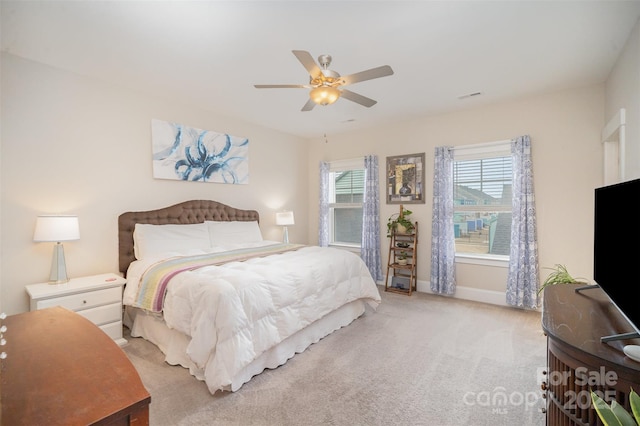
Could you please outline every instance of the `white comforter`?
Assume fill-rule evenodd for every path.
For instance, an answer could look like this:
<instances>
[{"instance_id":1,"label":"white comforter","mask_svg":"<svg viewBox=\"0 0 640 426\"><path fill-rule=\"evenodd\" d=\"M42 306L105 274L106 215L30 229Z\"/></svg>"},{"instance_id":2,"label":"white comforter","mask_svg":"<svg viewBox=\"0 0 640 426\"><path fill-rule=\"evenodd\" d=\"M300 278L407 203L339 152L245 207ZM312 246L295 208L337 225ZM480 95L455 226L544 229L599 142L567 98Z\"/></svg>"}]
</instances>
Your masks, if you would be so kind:
<instances>
[{"instance_id":1,"label":"white comforter","mask_svg":"<svg viewBox=\"0 0 640 426\"><path fill-rule=\"evenodd\" d=\"M187 350L188 355L198 367L204 369L207 384L212 392L230 385L233 377L262 353L308 325L347 303L364 298L374 309L380 302L379 292L366 266L359 256L343 250L310 246L299 250L240 262L233 262L218 266L208 266L175 275L168 286L163 313L166 325L191 337ZM129 305L134 298L137 277L157 259L136 262L131 265L124 301Z\"/></svg>"}]
</instances>

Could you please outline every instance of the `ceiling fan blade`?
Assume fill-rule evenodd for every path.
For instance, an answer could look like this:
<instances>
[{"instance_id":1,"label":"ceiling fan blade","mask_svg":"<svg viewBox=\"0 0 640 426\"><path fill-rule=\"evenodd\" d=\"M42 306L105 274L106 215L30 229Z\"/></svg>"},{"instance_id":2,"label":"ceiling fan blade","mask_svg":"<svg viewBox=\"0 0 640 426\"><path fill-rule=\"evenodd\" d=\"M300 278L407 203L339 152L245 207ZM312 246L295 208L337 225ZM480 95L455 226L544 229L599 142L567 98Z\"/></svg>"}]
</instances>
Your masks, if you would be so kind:
<instances>
[{"instance_id":1,"label":"ceiling fan blade","mask_svg":"<svg viewBox=\"0 0 640 426\"><path fill-rule=\"evenodd\" d=\"M306 104L305 104L301 110L302 111L310 111L315 107L316 103L311 99L309 99Z\"/></svg>"},{"instance_id":2,"label":"ceiling fan blade","mask_svg":"<svg viewBox=\"0 0 640 426\"><path fill-rule=\"evenodd\" d=\"M263 89L264 88L311 88L311 86L305 85L254 85L255 88Z\"/></svg>"},{"instance_id":3,"label":"ceiling fan blade","mask_svg":"<svg viewBox=\"0 0 640 426\"><path fill-rule=\"evenodd\" d=\"M377 78L388 76L393 74L393 71L391 67L387 65L348 75L340 78L344 81L343 85L346 85Z\"/></svg>"},{"instance_id":4,"label":"ceiling fan blade","mask_svg":"<svg viewBox=\"0 0 640 426\"><path fill-rule=\"evenodd\" d=\"M356 93L342 88L341 93L341 97L346 99L357 103L362 105L366 107L370 107L376 104L378 102L376 101Z\"/></svg>"},{"instance_id":5,"label":"ceiling fan blade","mask_svg":"<svg viewBox=\"0 0 640 426\"><path fill-rule=\"evenodd\" d=\"M313 79L314 79L322 75L322 72L319 66L318 66L309 52L300 50L293 50L292 52L302 64L308 72Z\"/></svg>"}]
</instances>

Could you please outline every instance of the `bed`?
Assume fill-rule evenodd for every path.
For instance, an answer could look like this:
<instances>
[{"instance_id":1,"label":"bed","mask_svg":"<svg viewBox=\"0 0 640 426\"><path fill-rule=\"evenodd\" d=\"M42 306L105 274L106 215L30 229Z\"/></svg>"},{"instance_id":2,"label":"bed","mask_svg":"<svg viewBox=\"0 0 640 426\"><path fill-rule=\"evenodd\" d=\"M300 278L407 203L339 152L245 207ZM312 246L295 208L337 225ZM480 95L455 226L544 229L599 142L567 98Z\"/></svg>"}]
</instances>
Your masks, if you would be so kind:
<instances>
[{"instance_id":1,"label":"bed","mask_svg":"<svg viewBox=\"0 0 640 426\"><path fill-rule=\"evenodd\" d=\"M358 255L344 250L262 240L258 211L237 209L211 200L192 200L157 210L123 213L118 218L119 268L127 279L123 300L125 307L125 324L130 328L132 337L141 337L155 344L164 353L167 364L185 366L196 379L205 381L210 392L235 391L266 368L275 368L332 332L351 323L368 309L375 310L381 299L376 285L364 263Z\"/></svg>"}]
</instances>

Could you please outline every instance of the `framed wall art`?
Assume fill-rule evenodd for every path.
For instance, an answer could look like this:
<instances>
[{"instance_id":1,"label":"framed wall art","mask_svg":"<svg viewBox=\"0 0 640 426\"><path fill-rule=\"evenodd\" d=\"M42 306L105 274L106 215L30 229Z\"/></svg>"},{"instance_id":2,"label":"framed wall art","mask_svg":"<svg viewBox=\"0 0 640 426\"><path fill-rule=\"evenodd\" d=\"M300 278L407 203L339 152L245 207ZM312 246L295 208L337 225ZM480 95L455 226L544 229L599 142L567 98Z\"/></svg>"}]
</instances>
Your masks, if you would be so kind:
<instances>
[{"instance_id":1,"label":"framed wall art","mask_svg":"<svg viewBox=\"0 0 640 426\"><path fill-rule=\"evenodd\" d=\"M153 174L155 178L166 179L233 184L248 184L249 179L248 162L248 152L249 142L247 138L235 136L224 133L199 129L176 123L152 119Z\"/></svg>"},{"instance_id":2,"label":"framed wall art","mask_svg":"<svg viewBox=\"0 0 640 426\"><path fill-rule=\"evenodd\" d=\"M386 167L387 181L387 204L410 204L425 203L424 196L424 182L425 176L424 167L425 153L413 154L387 157Z\"/></svg>"}]
</instances>

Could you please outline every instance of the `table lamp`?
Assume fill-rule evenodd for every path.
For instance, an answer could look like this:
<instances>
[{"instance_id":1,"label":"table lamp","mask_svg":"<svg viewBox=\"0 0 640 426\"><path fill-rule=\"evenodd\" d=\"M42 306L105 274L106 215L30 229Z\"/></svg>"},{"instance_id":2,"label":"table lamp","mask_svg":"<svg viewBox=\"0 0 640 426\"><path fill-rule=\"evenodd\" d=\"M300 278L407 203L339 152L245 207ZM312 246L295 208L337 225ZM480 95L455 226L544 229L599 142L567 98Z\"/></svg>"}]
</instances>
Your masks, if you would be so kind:
<instances>
[{"instance_id":1,"label":"table lamp","mask_svg":"<svg viewBox=\"0 0 640 426\"><path fill-rule=\"evenodd\" d=\"M289 242L287 225L294 225L294 215L292 211L286 211L282 212L276 212L276 224L283 226L283 242L286 244L290 243Z\"/></svg>"},{"instance_id":2,"label":"table lamp","mask_svg":"<svg viewBox=\"0 0 640 426\"><path fill-rule=\"evenodd\" d=\"M37 216L36 226L33 238L35 242L55 242L50 275L49 280L49 284L59 284L68 282L69 280L67 273L63 247L62 242L77 240L80 238L78 216L47 215Z\"/></svg>"}]
</instances>

